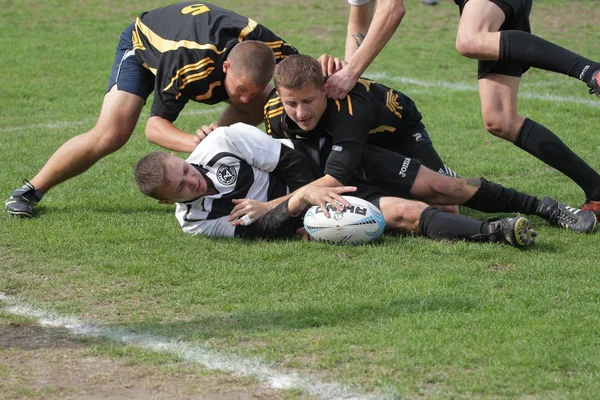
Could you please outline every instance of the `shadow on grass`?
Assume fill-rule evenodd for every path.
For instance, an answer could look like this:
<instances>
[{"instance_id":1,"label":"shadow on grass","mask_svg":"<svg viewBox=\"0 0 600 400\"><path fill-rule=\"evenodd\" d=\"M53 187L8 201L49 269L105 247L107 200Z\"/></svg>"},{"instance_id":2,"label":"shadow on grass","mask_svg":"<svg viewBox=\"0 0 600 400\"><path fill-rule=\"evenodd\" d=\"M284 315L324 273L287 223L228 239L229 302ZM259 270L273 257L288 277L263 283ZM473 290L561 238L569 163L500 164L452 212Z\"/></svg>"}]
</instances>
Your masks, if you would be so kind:
<instances>
[{"instance_id":1,"label":"shadow on grass","mask_svg":"<svg viewBox=\"0 0 600 400\"><path fill-rule=\"evenodd\" d=\"M418 298L418 297L398 299L386 304L365 304L318 306L310 306L297 309L284 309L243 312L207 317L189 321L165 322L124 325L120 327L130 330L157 334L172 337L202 339L233 337L246 334L253 334L271 331L288 330L292 331L322 327L330 327L382 321L399 318L408 314L429 313L442 311L446 314L451 313L465 313L477 307L477 301L471 297L459 297L433 296Z\"/></svg>"}]
</instances>

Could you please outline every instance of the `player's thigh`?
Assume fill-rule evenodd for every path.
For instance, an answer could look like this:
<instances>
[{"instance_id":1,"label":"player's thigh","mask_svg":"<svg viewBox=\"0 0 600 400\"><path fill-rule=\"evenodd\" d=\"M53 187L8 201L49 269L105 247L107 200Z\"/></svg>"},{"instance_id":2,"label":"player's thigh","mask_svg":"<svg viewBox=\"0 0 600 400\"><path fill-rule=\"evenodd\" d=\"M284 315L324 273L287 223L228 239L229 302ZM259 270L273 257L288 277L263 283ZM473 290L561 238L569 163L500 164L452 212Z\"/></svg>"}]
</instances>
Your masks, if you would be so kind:
<instances>
[{"instance_id":1,"label":"player's thigh","mask_svg":"<svg viewBox=\"0 0 600 400\"><path fill-rule=\"evenodd\" d=\"M94 130L99 135L103 136L108 136L120 141L127 140L133 131L138 121L142 109L145 103L145 99L134 94L119 90L115 84L105 95L99 118Z\"/></svg>"},{"instance_id":2,"label":"player's thigh","mask_svg":"<svg viewBox=\"0 0 600 400\"><path fill-rule=\"evenodd\" d=\"M487 0L469 0L466 4L462 12L457 32L456 46L458 51L466 57L481 59L498 59L499 51L499 31L504 22L506 17L504 12L498 5L491 1Z\"/></svg>"},{"instance_id":3,"label":"player's thigh","mask_svg":"<svg viewBox=\"0 0 600 400\"><path fill-rule=\"evenodd\" d=\"M495 134L505 134L509 132L513 132L516 126L520 126L519 121L521 118L518 114L517 105L520 77L511 76L499 74L488 74L479 80L479 90L482 115L486 129Z\"/></svg>"}]
</instances>

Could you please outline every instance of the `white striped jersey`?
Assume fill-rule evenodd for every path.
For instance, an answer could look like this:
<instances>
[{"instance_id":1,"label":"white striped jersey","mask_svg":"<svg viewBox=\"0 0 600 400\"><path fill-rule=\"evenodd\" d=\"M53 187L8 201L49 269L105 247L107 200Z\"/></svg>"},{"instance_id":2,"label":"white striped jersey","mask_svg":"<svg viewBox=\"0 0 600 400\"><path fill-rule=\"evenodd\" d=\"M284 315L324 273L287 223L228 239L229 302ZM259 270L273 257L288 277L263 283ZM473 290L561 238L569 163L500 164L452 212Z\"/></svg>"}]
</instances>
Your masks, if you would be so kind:
<instances>
[{"instance_id":1,"label":"white striped jersey","mask_svg":"<svg viewBox=\"0 0 600 400\"><path fill-rule=\"evenodd\" d=\"M271 174L277 166L280 159L282 143L292 148L291 142L273 139L256 127L240 123L226 127L221 127L210 133L197 147L187 160L191 164L201 171L214 184L217 194L207 195L187 203L177 203L176 216L185 233L210 236L233 237L236 229L227 219L234 206L232 199L251 198L262 202L286 195L289 190L287 185Z\"/></svg>"}]
</instances>

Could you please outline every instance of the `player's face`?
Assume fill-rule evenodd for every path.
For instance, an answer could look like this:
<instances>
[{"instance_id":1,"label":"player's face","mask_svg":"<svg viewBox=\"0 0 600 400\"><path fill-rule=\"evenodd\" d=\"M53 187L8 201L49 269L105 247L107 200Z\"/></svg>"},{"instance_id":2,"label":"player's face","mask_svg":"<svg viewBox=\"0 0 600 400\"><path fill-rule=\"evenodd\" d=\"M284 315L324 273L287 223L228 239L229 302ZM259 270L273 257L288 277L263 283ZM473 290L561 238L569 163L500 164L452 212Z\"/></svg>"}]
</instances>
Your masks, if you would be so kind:
<instances>
[{"instance_id":1,"label":"player's face","mask_svg":"<svg viewBox=\"0 0 600 400\"><path fill-rule=\"evenodd\" d=\"M281 100L287 115L304 131L309 131L314 129L325 111L327 104L327 99L325 93L324 88L317 88L314 84L310 83L299 89L294 89L283 87L278 88L278 94Z\"/></svg>"},{"instance_id":2,"label":"player's face","mask_svg":"<svg viewBox=\"0 0 600 400\"><path fill-rule=\"evenodd\" d=\"M265 86L255 86L249 79L238 72L233 70L225 60L223 69L226 74L224 82L225 89L231 102L236 103L241 103L245 104L250 102L253 98L265 89Z\"/></svg>"},{"instance_id":3,"label":"player's face","mask_svg":"<svg viewBox=\"0 0 600 400\"><path fill-rule=\"evenodd\" d=\"M158 191L162 197L168 200L176 202L185 202L193 200L205 195L210 191L206 180L200 172L189 163L173 155L169 155L164 161L166 172L166 177L167 181L160 187Z\"/></svg>"}]
</instances>

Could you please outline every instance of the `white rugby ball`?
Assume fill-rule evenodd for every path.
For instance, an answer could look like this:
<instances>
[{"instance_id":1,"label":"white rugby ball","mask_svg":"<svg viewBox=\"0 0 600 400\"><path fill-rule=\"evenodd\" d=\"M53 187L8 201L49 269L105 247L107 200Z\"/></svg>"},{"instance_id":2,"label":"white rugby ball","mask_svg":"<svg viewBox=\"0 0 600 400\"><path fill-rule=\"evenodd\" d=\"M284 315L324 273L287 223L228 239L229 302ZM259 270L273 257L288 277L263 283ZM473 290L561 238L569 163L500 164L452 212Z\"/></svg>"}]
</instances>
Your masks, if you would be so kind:
<instances>
[{"instance_id":1,"label":"white rugby ball","mask_svg":"<svg viewBox=\"0 0 600 400\"><path fill-rule=\"evenodd\" d=\"M327 203L327 206L330 216L326 217L321 207L315 206L311 207L306 213L304 217L304 227L312 239L316 241L337 244L358 244L367 243L375 240L381 236L385 228L385 221L382 212L375 206L369 202L360 198L349 196L342 196L351 204L341 212L333 206Z\"/></svg>"}]
</instances>

